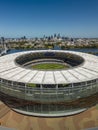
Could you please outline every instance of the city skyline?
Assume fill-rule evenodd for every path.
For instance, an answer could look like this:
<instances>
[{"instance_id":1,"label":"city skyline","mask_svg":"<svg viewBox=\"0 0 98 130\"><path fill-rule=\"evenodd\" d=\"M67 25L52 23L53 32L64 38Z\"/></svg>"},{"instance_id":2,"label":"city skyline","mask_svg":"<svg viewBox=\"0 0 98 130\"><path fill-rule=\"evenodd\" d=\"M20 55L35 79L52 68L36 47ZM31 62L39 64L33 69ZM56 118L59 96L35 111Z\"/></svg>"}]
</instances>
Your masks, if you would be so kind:
<instances>
[{"instance_id":1,"label":"city skyline","mask_svg":"<svg viewBox=\"0 0 98 130\"><path fill-rule=\"evenodd\" d=\"M24 36L29 37L43 37L44 35L48 36L55 33L57 34L60 33L63 37L63 35L67 37L87 37L89 38L94 37L98 37L98 16L97 18L98 11L97 4L98 6L98 1L96 0L70 0L13 0L1 0L0 7L0 36L9 37L20 37Z\"/></svg>"}]
</instances>

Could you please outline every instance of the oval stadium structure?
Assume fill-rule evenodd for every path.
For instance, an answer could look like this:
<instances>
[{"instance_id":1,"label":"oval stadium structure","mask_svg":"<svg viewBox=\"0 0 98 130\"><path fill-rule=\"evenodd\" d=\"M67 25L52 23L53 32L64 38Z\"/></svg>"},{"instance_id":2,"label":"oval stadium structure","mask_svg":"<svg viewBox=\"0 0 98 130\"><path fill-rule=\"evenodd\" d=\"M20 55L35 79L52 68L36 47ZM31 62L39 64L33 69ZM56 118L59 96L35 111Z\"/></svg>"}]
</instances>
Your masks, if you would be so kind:
<instances>
[{"instance_id":1,"label":"oval stadium structure","mask_svg":"<svg viewBox=\"0 0 98 130\"><path fill-rule=\"evenodd\" d=\"M98 103L98 57L93 55L79 52L70 51L48 50L39 50L37 51L27 51L11 54L4 56L0 57L0 99L13 110L23 114L37 116L49 117L64 116L75 114L82 112L91 107L97 103ZM66 65L66 63L69 67L65 69L36 69L31 67L34 65L42 64L45 63L49 65L50 63L57 64Z\"/></svg>"}]
</instances>

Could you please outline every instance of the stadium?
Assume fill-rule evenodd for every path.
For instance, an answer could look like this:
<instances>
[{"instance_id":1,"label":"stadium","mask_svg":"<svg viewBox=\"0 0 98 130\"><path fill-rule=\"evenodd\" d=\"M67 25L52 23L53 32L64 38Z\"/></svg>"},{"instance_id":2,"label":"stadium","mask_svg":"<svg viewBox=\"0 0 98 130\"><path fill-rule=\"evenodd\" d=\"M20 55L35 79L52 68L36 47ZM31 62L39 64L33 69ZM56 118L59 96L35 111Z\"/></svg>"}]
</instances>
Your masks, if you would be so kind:
<instances>
[{"instance_id":1,"label":"stadium","mask_svg":"<svg viewBox=\"0 0 98 130\"><path fill-rule=\"evenodd\" d=\"M51 50L38 50L36 51L27 51L11 54L4 56L0 57L0 100L1 100L13 110L22 114L47 117L66 116L76 114L84 111L98 103L98 57L93 55L80 52L71 51Z\"/></svg>"}]
</instances>

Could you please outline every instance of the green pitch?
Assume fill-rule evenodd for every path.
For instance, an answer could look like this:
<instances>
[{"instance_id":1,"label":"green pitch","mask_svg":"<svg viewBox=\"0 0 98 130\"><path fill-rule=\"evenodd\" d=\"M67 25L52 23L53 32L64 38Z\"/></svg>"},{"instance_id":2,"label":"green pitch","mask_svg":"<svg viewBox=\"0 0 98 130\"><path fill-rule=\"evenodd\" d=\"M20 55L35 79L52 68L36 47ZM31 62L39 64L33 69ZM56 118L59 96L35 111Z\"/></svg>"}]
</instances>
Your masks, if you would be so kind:
<instances>
[{"instance_id":1,"label":"green pitch","mask_svg":"<svg viewBox=\"0 0 98 130\"><path fill-rule=\"evenodd\" d=\"M67 65L55 63L40 63L42 64L37 64L32 66L33 69L37 69L50 70L62 69L66 69L70 67Z\"/></svg>"}]
</instances>

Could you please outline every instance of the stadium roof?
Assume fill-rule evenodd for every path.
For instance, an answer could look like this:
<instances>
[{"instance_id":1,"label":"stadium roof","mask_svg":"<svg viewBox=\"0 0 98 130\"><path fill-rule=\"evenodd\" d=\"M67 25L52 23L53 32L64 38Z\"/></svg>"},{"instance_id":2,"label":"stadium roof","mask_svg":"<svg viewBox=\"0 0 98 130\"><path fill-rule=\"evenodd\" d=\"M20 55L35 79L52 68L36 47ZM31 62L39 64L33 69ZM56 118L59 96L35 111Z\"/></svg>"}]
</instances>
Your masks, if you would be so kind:
<instances>
[{"instance_id":1,"label":"stadium roof","mask_svg":"<svg viewBox=\"0 0 98 130\"><path fill-rule=\"evenodd\" d=\"M71 83L82 82L92 80L98 78L98 57L93 55L79 52L72 51L68 51L50 50L40 50L36 51L27 51L11 54L4 56L0 57L0 78L2 78L8 80L19 82L29 83L42 84L66 84ZM39 52L61 52L75 54L81 56L84 60L83 64L82 64L79 66L65 70L53 70L55 71L49 70L51 71L39 70L27 69L17 65L15 62L15 58L23 54L32 53Z\"/></svg>"}]
</instances>

